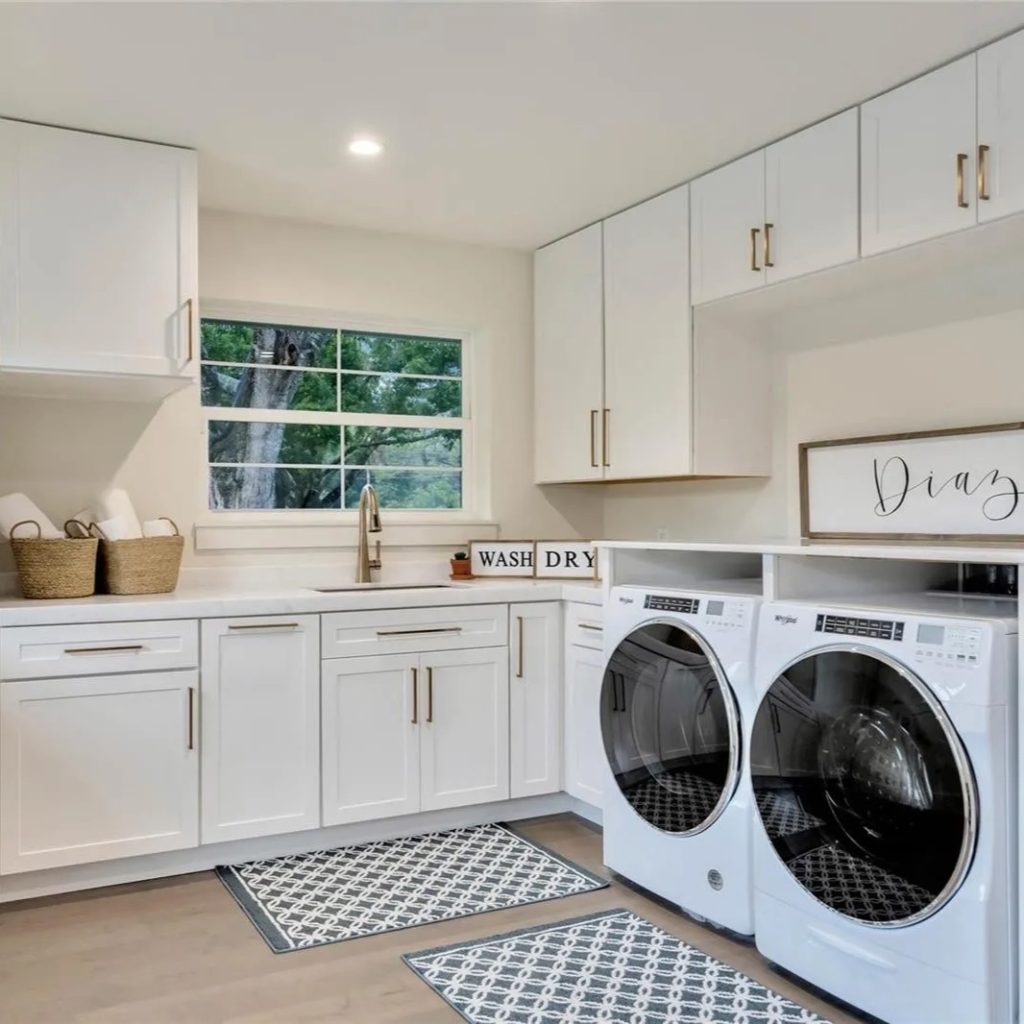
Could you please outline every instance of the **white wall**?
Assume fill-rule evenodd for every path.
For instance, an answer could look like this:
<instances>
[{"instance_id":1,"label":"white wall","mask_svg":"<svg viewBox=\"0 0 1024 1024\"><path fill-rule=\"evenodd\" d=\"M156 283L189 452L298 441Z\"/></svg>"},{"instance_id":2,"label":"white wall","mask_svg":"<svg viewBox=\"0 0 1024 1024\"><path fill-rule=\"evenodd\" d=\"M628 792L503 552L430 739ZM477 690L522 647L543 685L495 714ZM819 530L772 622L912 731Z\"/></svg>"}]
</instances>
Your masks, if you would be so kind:
<instances>
[{"instance_id":1,"label":"white wall","mask_svg":"<svg viewBox=\"0 0 1024 1024\"><path fill-rule=\"evenodd\" d=\"M532 257L526 252L445 243L204 210L200 219L200 299L265 303L333 310L371 317L422 321L471 328L489 349L489 374L476 401L489 410L492 427L492 514L506 536L566 537L600 533L600 499L579 489L539 489L532 484ZM203 471L196 387L173 396L159 408L93 403L0 398L0 494L16 489L29 493L55 519L71 515L101 488L114 483L129 489L145 517L167 514L188 528L204 513L200 482ZM352 552L240 552L197 555L189 551L188 563L211 565L352 559ZM7 549L0 552L0 570L10 566ZM405 556L423 558L422 550Z\"/></svg>"},{"instance_id":2,"label":"white wall","mask_svg":"<svg viewBox=\"0 0 1024 1024\"><path fill-rule=\"evenodd\" d=\"M976 319L949 323L912 332L806 351L777 353L774 362L774 472L771 480L701 481L607 487L605 491L604 526L607 537L626 539L652 538L663 528L671 539L728 539L799 536L797 445L802 441L878 433L1024 420L1024 310Z\"/></svg>"}]
</instances>

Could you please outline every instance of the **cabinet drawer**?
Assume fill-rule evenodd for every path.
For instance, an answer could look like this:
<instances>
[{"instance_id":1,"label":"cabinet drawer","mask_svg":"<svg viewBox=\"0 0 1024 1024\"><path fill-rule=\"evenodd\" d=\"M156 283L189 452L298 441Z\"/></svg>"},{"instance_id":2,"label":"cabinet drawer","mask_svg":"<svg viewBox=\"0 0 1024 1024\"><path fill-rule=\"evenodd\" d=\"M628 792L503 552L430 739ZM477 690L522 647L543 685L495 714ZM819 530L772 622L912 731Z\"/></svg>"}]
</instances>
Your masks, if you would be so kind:
<instances>
[{"instance_id":1,"label":"cabinet drawer","mask_svg":"<svg viewBox=\"0 0 1024 1024\"><path fill-rule=\"evenodd\" d=\"M355 656L375 656L391 654L507 645L508 635L508 610L506 605L471 606L336 613L322 616L322 655L324 659Z\"/></svg>"},{"instance_id":2,"label":"cabinet drawer","mask_svg":"<svg viewBox=\"0 0 1024 1024\"><path fill-rule=\"evenodd\" d=\"M8 680L108 674L112 673L194 668L198 667L198 629L196 620L173 620L168 621L49 626L16 627L0 630L0 679Z\"/></svg>"},{"instance_id":3,"label":"cabinet drawer","mask_svg":"<svg viewBox=\"0 0 1024 1024\"><path fill-rule=\"evenodd\" d=\"M604 608L600 606L578 603L568 604L566 615L566 643L573 645L601 651L603 644Z\"/></svg>"}]
</instances>

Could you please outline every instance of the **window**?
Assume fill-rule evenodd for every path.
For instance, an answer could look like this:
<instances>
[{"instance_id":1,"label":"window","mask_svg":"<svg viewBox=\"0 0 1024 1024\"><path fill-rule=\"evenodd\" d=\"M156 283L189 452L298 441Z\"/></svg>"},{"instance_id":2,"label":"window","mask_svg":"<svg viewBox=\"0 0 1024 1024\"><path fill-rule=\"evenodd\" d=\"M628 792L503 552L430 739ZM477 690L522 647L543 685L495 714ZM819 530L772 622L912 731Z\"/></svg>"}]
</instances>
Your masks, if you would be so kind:
<instances>
[{"instance_id":1,"label":"window","mask_svg":"<svg viewBox=\"0 0 1024 1024\"><path fill-rule=\"evenodd\" d=\"M343 510L356 508L363 485L373 483L383 508L410 510L462 510L468 426L464 342L461 338L431 337L340 328L204 318L201 323L201 396L205 414L210 508L214 510Z\"/></svg>"}]
</instances>

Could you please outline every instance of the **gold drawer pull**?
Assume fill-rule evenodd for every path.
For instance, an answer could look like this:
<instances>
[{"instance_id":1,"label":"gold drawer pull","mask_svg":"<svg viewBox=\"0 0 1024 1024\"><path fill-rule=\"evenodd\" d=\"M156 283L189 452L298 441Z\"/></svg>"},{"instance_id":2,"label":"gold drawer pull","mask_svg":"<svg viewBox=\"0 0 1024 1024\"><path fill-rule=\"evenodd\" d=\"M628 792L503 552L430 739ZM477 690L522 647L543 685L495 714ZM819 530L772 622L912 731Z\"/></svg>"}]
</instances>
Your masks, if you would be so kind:
<instances>
[{"instance_id":1,"label":"gold drawer pull","mask_svg":"<svg viewBox=\"0 0 1024 1024\"><path fill-rule=\"evenodd\" d=\"M414 666L411 670L412 676L412 707L413 705L411 724L418 725L418 669Z\"/></svg>"},{"instance_id":2,"label":"gold drawer pull","mask_svg":"<svg viewBox=\"0 0 1024 1024\"><path fill-rule=\"evenodd\" d=\"M988 155L990 151L990 146L983 144L978 144L977 167L977 198L981 201L989 201L991 198L988 188Z\"/></svg>"},{"instance_id":3,"label":"gold drawer pull","mask_svg":"<svg viewBox=\"0 0 1024 1024\"><path fill-rule=\"evenodd\" d=\"M524 618L521 616L517 616L518 642L518 662L516 678L522 679L524 675Z\"/></svg>"},{"instance_id":4,"label":"gold drawer pull","mask_svg":"<svg viewBox=\"0 0 1024 1024\"><path fill-rule=\"evenodd\" d=\"M462 633L462 627L438 627L434 628L411 629L405 630L379 630L375 632L378 637L389 637L458 634Z\"/></svg>"},{"instance_id":5,"label":"gold drawer pull","mask_svg":"<svg viewBox=\"0 0 1024 1024\"><path fill-rule=\"evenodd\" d=\"M194 360L195 356L194 347L194 300L190 297L185 304L187 312L187 335L188 355L187 364L191 364Z\"/></svg>"},{"instance_id":6,"label":"gold drawer pull","mask_svg":"<svg viewBox=\"0 0 1024 1024\"><path fill-rule=\"evenodd\" d=\"M750 269L755 272L762 271L757 262L757 245L760 229L755 227L750 229Z\"/></svg>"},{"instance_id":7,"label":"gold drawer pull","mask_svg":"<svg viewBox=\"0 0 1024 1024\"><path fill-rule=\"evenodd\" d=\"M296 622L288 622L284 623L239 624L228 624L229 631L277 630L289 630L299 628L300 624Z\"/></svg>"},{"instance_id":8,"label":"gold drawer pull","mask_svg":"<svg viewBox=\"0 0 1024 1024\"><path fill-rule=\"evenodd\" d=\"M772 258L771 245L771 233L775 224L766 222L764 225L764 251L763 255L765 268L771 268L775 266Z\"/></svg>"},{"instance_id":9,"label":"gold drawer pull","mask_svg":"<svg viewBox=\"0 0 1024 1024\"><path fill-rule=\"evenodd\" d=\"M65 648L63 654L74 656L97 654L131 653L138 653L145 650L145 646L141 644L135 644L133 645L123 645L100 647Z\"/></svg>"},{"instance_id":10,"label":"gold drawer pull","mask_svg":"<svg viewBox=\"0 0 1024 1024\"><path fill-rule=\"evenodd\" d=\"M188 687L188 744L187 749L190 751L194 749L194 687Z\"/></svg>"},{"instance_id":11,"label":"gold drawer pull","mask_svg":"<svg viewBox=\"0 0 1024 1024\"><path fill-rule=\"evenodd\" d=\"M958 153L956 160L956 188L957 206L960 208L968 208L969 205L965 196L965 166L969 156L965 153Z\"/></svg>"},{"instance_id":12,"label":"gold drawer pull","mask_svg":"<svg viewBox=\"0 0 1024 1024\"><path fill-rule=\"evenodd\" d=\"M432 667L427 667L428 694L428 705L426 723L433 723L433 671Z\"/></svg>"},{"instance_id":13,"label":"gold drawer pull","mask_svg":"<svg viewBox=\"0 0 1024 1024\"><path fill-rule=\"evenodd\" d=\"M584 623L579 623L578 625L580 629L582 629L597 632L603 632L603 627L595 625Z\"/></svg>"},{"instance_id":14,"label":"gold drawer pull","mask_svg":"<svg viewBox=\"0 0 1024 1024\"><path fill-rule=\"evenodd\" d=\"M596 456L596 422L599 411L597 408L590 410L590 462L591 468L599 468L599 464Z\"/></svg>"}]
</instances>

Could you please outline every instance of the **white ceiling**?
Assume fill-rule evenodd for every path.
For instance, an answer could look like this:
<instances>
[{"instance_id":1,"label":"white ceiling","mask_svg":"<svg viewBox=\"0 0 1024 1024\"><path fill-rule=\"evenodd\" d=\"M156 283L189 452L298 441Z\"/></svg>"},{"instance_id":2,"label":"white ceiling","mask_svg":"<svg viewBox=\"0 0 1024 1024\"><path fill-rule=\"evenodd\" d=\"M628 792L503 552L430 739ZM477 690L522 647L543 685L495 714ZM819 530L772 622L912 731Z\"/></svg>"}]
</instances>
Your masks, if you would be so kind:
<instances>
[{"instance_id":1,"label":"white ceiling","mask_svg":"<svg viewBox=\"0 0 1024 1024\"><path fill-rule=\"evenodd\" d=\"M1024 3L771 3L296 3L94 4L0 4L0 114L193 146L199 150L202 205L427 236L526 247L542 243L877 92L1024 23ZM360 162L343 151L350 136L361 132L378 134L387 146L383 158Z\"/></svg>"}]
</instances>

